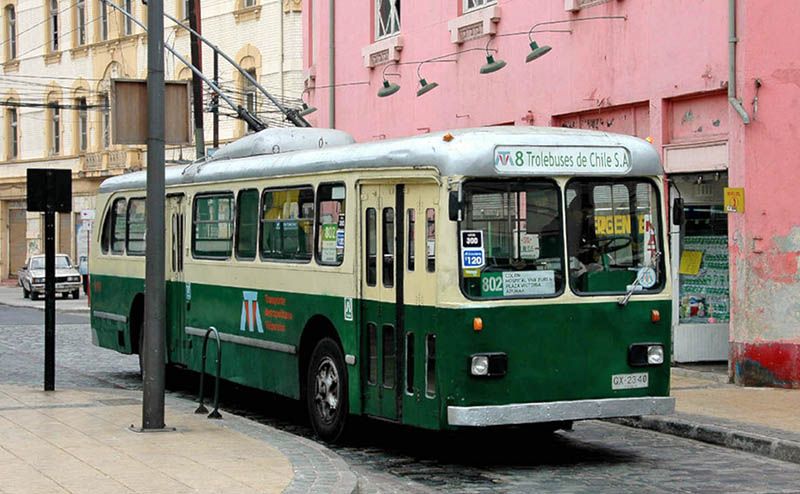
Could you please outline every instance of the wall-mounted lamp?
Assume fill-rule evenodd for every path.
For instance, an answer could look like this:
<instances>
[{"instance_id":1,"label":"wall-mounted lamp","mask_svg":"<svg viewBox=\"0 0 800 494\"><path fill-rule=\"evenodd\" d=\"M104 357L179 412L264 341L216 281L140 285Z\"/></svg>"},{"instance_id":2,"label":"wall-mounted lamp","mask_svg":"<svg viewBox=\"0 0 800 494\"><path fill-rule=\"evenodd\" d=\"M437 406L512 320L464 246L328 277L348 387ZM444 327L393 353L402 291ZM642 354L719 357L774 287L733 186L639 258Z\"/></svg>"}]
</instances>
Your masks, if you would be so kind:
<instances>
[{"instance_id":1,"label":"wall-mounted lamp","mask_svg":"<svg viewBox=\"0 0 800 494\"><path fill-rule=\"evenodd\" d=\"M399 91L400 87L397 83L390 83L386 78L387 75L401 76L396 73L391 73L387 74L386 71L390 65L388 64L383 68L382 79L382 86L379 90L377 94L381 98L389 96Z\"/></svg>"},{"instance_id":2,"label":"wall-mounted lamp","mask_svg":"<svg viewBox=\"0 0 800 494\"><path fill-rule=\"evenodd\" d=\"M298 116L304 117L318 110L315 106L310 106L304 101L302 101L304 95L310 91L310 88L305 88L302 93L301 96L302 105L302 109L298 111Z\"/></svg>"},{"instance_id":3,"label":"wall-mounted lamp","mask_svg":"<svg viewBox=\"0 0 800 494\"><path fill-rule=\"evenodd\" d=\"M495 72L505 67L508 64L503 60L495 60L490 51L498 51L489 49L491 43L496 37L517 36L527 34L530 36L530 30L526 32L519 32L500 34L488 40L485 47L487 63L480 67L480 74L486 74ZM536 42L531 40L531 49L536 51L536 56L532 58L533 52L528 55L529 59L525 61L529 61L547 53L551 49L549 46L539 47ZM571 33L571 30L545 30L539 32L548 32Z\"/></svg>"},{"instance_id":4,"label":"wall-mounted lamp","mask_svg":"<svg viewBox=\"0 0 800 494\"><path fill-rule=\"evenodd\" d=\"M505 61L499 59L495 60L489 49L490 44L495 38L509 36L515 36L527 34L529 38L529 45L531 50L526 57L526 64L537 59L551 51L553 48L547 45L540 46L533 38L533 33L544 33L548 32L557 33L572 33L572 29L541 29L537 30L538 27L548 25L603 19L621 19L626 20L627 16L597 16L581 18L553 21L548 21L535 24L526 32L519 32L500 34L490 38L487 42L486 47L486 57L487 63L480 67L480 74L487 74L495 72L501 69L507 65Z\"/></svg>"},{"instance_id":5,"label":"wall-mounted lamp","mask_svg":"<svg viewBox=\"0 0 800 494\"><path fill-rule=\"evenodd\" d=\"M303 100L303 96L310 93L313 90L358 85L369 85L370 81L355 81L357 82L352 82L329 85L325 85L306 87L301 94L302 108L296 112L298 115L303 117L317 111L317 108L308 104Z\"/></svg>"},{"instance_id":6,"label":"wall-mounted lamp","mask_svg":"<svg viewBox=\"0 0 800 494\"><path fill-rule=\"evenodd\" d=\"M593 16L595 17L590 17L553 21L548 21L535 24L532 26L528 33L531 51L526 57L526 63L530 62L548 53L552 48L547 45L539 46L533 38L534 32L573 32L569 30L562 31L558 30L536 30L539 26L559 24L595 20L614 20L616 19L627 20L627 16Z\"/></svg>"}]
</instances>

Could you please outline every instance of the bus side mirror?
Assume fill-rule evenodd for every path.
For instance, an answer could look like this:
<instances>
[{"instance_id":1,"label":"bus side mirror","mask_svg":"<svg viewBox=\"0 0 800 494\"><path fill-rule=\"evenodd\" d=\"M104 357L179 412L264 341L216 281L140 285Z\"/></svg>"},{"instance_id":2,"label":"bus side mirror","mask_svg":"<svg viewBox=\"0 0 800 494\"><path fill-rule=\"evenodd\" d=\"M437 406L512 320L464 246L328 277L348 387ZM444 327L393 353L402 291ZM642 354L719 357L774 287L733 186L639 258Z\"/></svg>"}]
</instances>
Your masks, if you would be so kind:
<instances>
[{"instance_id":1,"label":"bus side mirror","mask_svg":"<svg viewBox=\"0 0 800 494\"><path fill-rule=\"evenodd\" d=\"M462 205L458 198L458 191L451 191L449 194L449 219L452 221L458 221L460 214Z\"/></svg>"},{"instance_id":2,"label":"bus side mirror","mask_svg":"<svg viewBox=\"0 0 800 494\"><path fill-rule=\"evenodd\" d=\"M681 226L685 221L684 204L683 198L676 198L673 200L672 215L671 213L673 225Z\"/></svg>"}]
</instances>

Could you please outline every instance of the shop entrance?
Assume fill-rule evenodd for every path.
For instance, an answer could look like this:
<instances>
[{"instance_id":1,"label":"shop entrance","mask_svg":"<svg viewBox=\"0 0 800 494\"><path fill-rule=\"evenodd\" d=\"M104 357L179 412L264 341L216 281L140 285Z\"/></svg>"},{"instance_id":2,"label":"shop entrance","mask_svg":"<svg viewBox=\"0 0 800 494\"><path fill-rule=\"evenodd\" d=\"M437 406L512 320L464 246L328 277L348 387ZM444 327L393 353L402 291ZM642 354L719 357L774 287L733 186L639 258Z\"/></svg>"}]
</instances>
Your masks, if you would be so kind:
<instances>
[{"instance_id":1,"label":"shop entrance","mask_svg":"<svg viewBox=\"0 0 800 494\"><path fill-rule=\"evenodd\" d=\"M699 362L724 361L728 360L729 344L730 299L728 231L728 218L724 206L724 189L728 183L727 171L670 175L672 198L683 197L686 222L680 226L673 226L672 245L673 284L674 296L673 313L674 353L673 358L675 362Z\"/></svg>"}]
</instances>

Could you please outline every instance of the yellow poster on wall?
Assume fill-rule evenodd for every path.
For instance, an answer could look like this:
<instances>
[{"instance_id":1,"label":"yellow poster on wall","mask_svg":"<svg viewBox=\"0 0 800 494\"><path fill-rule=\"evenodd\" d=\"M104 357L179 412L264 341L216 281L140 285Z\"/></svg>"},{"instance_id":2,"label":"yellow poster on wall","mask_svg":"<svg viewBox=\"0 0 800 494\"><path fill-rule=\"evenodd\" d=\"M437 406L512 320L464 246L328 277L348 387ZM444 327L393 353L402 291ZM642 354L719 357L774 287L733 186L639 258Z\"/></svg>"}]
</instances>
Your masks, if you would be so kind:
<instances>
[{"instance_id":1,"label":"yellow poster on wall","mask_svg":"<svg viewBox=\"0 0 800 494\"><path fill-rule=\"evenodd\" d=\"M724 203L725 211L729 213L743 213L745 209L745 205L744 188L738 188L724 187Z\"/></svg>"},{"instance_id":2,"label":"yellow poster on wall","mask_svg":"<svg viewBox=\"0 0 800 494\"><path fill-rule=\"evenodd\" d=\"M679 274L688 275L698 275L700 270L703 256L703 251L693 251L687 250L682 252L679 269Z\"/></svg>"}]
</instances>

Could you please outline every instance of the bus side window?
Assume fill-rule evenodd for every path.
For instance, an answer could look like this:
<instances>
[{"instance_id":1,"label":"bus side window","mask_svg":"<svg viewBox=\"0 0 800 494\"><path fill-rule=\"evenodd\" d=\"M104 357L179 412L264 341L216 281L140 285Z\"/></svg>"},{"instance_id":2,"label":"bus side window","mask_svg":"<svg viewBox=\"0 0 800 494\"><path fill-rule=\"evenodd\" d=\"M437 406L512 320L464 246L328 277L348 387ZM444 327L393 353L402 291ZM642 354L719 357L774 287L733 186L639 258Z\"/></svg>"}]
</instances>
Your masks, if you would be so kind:
<instances>
[{"instance_id":1,"label":"bus side window","mask_svg":"<svg viewBox=\"0 0 800 494\"><path fill-rule=\"evenodd\" d=\"M382 264L382 279L384 287L394 287L394 245L395 239L394 212L394 208L383 208L383 231Z\"/></svg>"},{"instance_id":2,"label":"bus side window","mask_svg":"<svg viewBox=\"0 0 800 494\"><path fill-rule=\"evenodd\" d=\"M297 187L299 188L265 190L263 194L261 220L261 255L262 259L286 260L307 262L311 260L313 247L314 191L312 187Z\"/></svg>"},{"instance_id":3,"label":"bus side window","mask_svg":"<svg viewBox=\"0 0 800 494\"><path fill-rule=\"evenodd\" d=\"M408 271L415 271L415 216L416 210L410 207L407 211L408 234L407 237L408 241L407 250L407 267Z\"/></svg>"},{"instance_id":4,"label":"bus side window","mask_svg":"<svg viewBox=\"0 0 800 494\"><path fill-rule=\"evenodd\" d=\"M233 237L233 213L234 201L232 193L224 193L199 196L195 199L193 217L192 253L197 258L226 259L231 256Z\"/></svg>"},{"instance_id":5,"label":"bus side window","mask_svg":"<svg viewBox=\"0 0 800 494\"><path fill-rule=\"evenodd\" d=\"M127 211L126 244L127 253L130 255L145 255L145 232L146 228L145 215L145 198L138 198L129 200Z\"/></svg>"},{"instance_id":6,"label":"bus side window","mask_svg":"<svg viewBox=\"0 0 800 494\"><path fill-rule=\"evenodd\" d=\"M112 205L106 212L103 223L102 229L102 233L100 241L101 245L101 250L103 254L107 254L110 248L111 240L111 233L112 229L114 209Z\"/></svg>"},{"instance_id":7,"label":"bus side window","mask_svg":"<svg viewBox=\"0 0 800 494\"><path fill-rule=\"evenodd\" d=\"M321 184L318 188L317 193L316 258L318 264L337 266L342 264L344 258L345 242L345 209L346 189L344 184Z\"/></svg>"},{"instance_id":8,"label":"bus side window","mask_svg":"<svg viewBox=\"0 0 800 494\"><path fill-rule=\"evenodd\" d=\"M366 251L366 281L368 286L375 286L377 275L377 246L376 217L376 211L373 207L366 210L366 228L367 232L365 253Z\"/></svg>"},{"instance_id":9,"label":"bus side window","mask_svg":"<svg viewBox=\"0 0 800 494\"><path fill-rule=\"evenodd\" d=\"M257 189L248 189L239 191L236 207L236 235L235 246L237 259L242 260L254 260L257 252L258 224L259 193Z\"/></svg>"},{"instance_id":10,"label":"bus side window","mask_svg":"<svg viewBox=\"0 0 800 494\"><path fill-rule=\"evenodd\" d=\"M436 239L435 241L436 227L435 223L436 215L434 208L428 208L426 211L426 241L427 263L426 268L428 272L435 272L436 259Z\"/></svg>"},{"instance_id":11,"label":"bus side window","mask_svg":"<svg viewBox=\"0 0 800 494\"><path fill-rule=\"evenodd\" d=\"M123 254L125 247L126 223L126 201L123 197L114 201L112 211L112 221L111 250L112 254Z\"/></svg>"}]
</instances>

